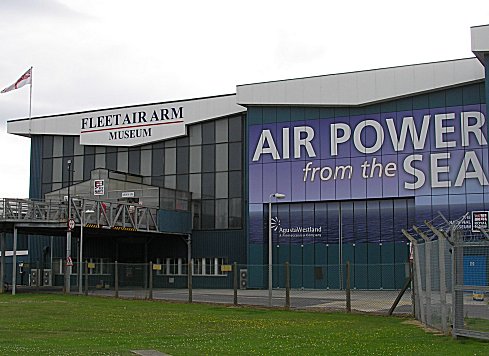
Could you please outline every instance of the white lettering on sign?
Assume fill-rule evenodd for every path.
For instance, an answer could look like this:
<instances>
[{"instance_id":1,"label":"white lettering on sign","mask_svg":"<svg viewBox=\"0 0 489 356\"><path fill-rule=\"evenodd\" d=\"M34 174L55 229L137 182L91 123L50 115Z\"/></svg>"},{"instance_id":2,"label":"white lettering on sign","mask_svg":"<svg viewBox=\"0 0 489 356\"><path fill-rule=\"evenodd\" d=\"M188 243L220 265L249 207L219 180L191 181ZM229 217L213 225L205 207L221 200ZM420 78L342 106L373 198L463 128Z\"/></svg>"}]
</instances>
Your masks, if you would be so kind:
<instances>
[{"instance_id":1,"label":"white lettering on sign","mask_svg":"<svg viewBox=\"0 0 489 356\"><path fill-rule=\"evenodd\" d=\"M408 191L416 190L428 185L432 188L444 188L463 187L467 180L482 186L489 186L483 153L487 148L485 117L481 111L460 111L447 113L419 114L415 116L407 116L397 119L387 116L383 119L363 119L356 121L350 118L350 122L322 122L313 121L308 125L302 124L274 129L268 128L256 133L255 143L251 146L252 162L260 161L264 157L275 160L304 160L301 171L303 182L346 180L358 182L369 179L402 177L399 186ZM337 121L347 120L342 118Z\"/></svg>"}]
</instances>

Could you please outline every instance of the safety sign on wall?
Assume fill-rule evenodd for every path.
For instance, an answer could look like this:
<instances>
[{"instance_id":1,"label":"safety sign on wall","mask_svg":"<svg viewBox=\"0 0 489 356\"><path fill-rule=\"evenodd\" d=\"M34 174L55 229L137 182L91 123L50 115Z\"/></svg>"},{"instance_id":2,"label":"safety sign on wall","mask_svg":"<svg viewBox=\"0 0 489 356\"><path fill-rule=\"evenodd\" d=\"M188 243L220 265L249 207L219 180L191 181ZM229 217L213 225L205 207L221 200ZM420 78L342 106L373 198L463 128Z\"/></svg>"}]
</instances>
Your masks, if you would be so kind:
<instances>
[{"instance_id":1,"label":"safety sign on wall","mask_svg":"<svg viewBox=\"0 0 489 356\"><path fill-rule=\"evenodd\" d=\"M104 180L102 179L98 179L100 180L94 180L94 195L98 196L103 195L104 195Z\"/></svg>"}]
</instances>

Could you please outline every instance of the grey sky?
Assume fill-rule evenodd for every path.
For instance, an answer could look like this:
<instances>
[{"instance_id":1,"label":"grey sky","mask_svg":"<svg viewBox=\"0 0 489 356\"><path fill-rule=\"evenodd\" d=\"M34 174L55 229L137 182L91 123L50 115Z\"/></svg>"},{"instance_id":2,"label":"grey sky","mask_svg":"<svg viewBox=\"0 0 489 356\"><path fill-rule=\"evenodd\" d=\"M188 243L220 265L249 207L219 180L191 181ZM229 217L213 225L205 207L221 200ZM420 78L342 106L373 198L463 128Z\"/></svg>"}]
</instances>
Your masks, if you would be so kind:
<instances>
[{"instance_id":1,"label":"grey sky","mask_svg":"<svg viewBox=\"0 0 489 356\"><path fill-rule=\"evenodd\" d=\"M139 1L91 0L77 1L1 0L0 5L0 90L9 85L33 65L33 116L232 93L239 84L470 57L470 26L489 24L489 8L486 1L414 1L404 2L380 1L251 1L242 2L220 1ZM28 195L29 157L29 140L6 134L6 120L28 117L29 87L0 95L0 148L3 152L0 164L0 197L24 197Z\"/></svg>"}]
</instances>

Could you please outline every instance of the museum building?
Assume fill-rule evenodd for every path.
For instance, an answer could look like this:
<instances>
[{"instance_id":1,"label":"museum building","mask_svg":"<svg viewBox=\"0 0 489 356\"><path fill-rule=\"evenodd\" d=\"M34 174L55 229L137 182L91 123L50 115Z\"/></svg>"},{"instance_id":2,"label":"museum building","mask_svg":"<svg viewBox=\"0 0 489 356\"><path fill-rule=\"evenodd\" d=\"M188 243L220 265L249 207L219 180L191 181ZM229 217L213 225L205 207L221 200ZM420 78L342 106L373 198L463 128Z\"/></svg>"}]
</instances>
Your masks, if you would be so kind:
<instances>
[{"instance_id":1,"label":"museum building","mask_svg":"<svg viewBox=\"0 0 489 356\"><path fill-rule=\"evenodd\" d=\"M456 219L471 211L489 211L489 162L487 117L489 56L489 26L471 27L473 58L242 85L238 85L235 94L54 115L8 121L8 133L31 137L30 199L53 199L65 197L69 187L72 196L112 201L128 201L159 207L161 237L113 236L102 229L93 229L88 233L84 256L100 266L98 271L103 275L104 265L115 261L131 263L153 262L163 264L164 286L186 287L187 246L183 237L190 237L195 287L231 287L233 275L221 267L235 262L248 271L248 288L267 288L268 252L272 250L274 266L290 262L292 288L343 288L342 266L349 260L352 265L352 287L362 289L395 289L403 286L410 245L400 230L441 213L448 219ZM45 259L43 253L49 245L52 273L61 274L66 237L29 236L20 240L30 262ZM284 269L275 268L272 285L279 288L285 284ZM104 194L95 194L95 180L104 182ZM273 244L268 243L270 223Z\"/></svg>"}]
</instances>

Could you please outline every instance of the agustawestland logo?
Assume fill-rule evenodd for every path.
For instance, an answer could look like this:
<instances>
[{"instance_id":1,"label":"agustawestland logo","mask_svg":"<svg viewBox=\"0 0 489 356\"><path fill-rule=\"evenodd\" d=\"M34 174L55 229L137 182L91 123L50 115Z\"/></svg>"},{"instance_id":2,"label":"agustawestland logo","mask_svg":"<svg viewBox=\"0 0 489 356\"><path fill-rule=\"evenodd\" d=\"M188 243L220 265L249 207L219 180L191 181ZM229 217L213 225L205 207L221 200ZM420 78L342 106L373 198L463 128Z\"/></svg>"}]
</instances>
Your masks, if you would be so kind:
<instances>
[{"instance_id":1,"label":"agustawestland logo","mask_svg":"<svg viewBox=\"0 0 489 356\"><path fill-rule=\"evenodd\" d=\"M271 220L271 227L273 231L275 231L279 230L280 226L280 219L277 217L273 217Z\"/></svg>"},{"instance_id":2,"label":"agustawestland logo","mask_svg":"<svg viewBox=\"0 0 489 356\"><path fill-rule=\"evenodd\" d=\"M272 217L271 222L271 227L273 231L278 232L280 237L320 237L322 232L322 227L310 226L300 226L286 227L282 227L280 219L277 217Z\"/></svg>"}]
</instances>

